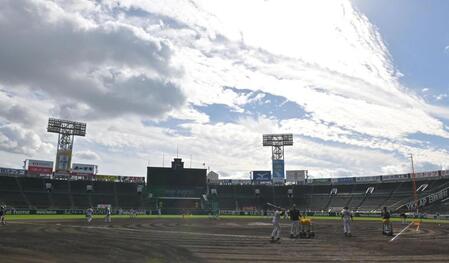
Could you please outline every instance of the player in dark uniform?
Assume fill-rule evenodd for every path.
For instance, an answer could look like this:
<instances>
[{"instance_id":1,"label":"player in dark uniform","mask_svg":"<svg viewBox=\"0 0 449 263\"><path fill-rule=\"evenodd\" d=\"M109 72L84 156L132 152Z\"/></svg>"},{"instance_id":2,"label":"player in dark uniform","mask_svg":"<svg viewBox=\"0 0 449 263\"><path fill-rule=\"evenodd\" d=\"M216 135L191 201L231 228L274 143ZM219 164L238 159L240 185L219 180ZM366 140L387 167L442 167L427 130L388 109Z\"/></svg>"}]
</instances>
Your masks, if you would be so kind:
<instances>
[{"instance_id":1,"label":"player in dark uniform","mask_svg":"<svg viewBox=\"0 0 449 263\"><path fill-rule=\"evenodd\" d=\"M407 216L405 212L402 212L400 215L401 220L401 224L405 225L406 224Z\"/></svg>"},{"instance_id":2,"label":"player in dark uniform","mask_svg":"<svg viewBox=\"0 0 449 263\"><path fill-rule=\"evenodd\" d=\"M288 215L289 215L291 222L291 229L290 238L294 238L298 237L299 233L299 225L300 211L297 209L295 204L293 204L292 208L288 211Z\"/></svg>"},{"instance_id":3,"label":"player in dark uniform","mask_svg":"<svg viewBox=\"0 0 449 263\"><path fill-rule=\"evenodd\" d=\"M381 232L385 235L392 236L393 234L393 228L391 220L390 221L391 216L390 212L387 209L387 207L384 207L382 212L383 224L383 232Z\"/></svg>"},{"instance_id":4,"label":"player in dark uniform","mask_svg":"<svg viewBox=\"0 0 449 263\"><path fill-rule=\"evenodd\" d=\"M7 224L6 223L5 219L6 209L4 206L0 206L0 223L3 225Z\"/></svg>"}]
</instances>

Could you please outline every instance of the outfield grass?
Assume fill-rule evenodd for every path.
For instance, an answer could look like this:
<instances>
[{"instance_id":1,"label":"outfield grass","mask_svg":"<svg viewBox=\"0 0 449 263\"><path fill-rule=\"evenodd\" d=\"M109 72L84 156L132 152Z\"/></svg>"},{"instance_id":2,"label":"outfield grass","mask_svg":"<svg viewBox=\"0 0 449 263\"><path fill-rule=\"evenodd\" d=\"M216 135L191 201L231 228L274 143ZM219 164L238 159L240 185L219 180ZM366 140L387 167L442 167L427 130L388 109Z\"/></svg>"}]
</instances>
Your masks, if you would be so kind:
<instances>
[{"instance_id":1,"label":"outfield grass","mask_svg":"<svg viewBox=\"0 0 449 263\"><path fill-rule=\"evenodd\" d=\"M85 219L85 215L7 215L6 218L8 221L19 220L62 220ZM265 216L238 215L237 215L222 215L219 219L264 219L270 221L271 217ZM166 219L179 219L183 217L180 215L138 215L137 218L146 219L155 219L159 218ZM329 216L312 216L309 218L316 220L341 220L341 218L336 216L333 217ZM381 218L371 217L354 217L354 221L381 221ZM449 220L422 219L422 222L429 223L449 223ZM206 215L190 215L183 218L188 219L204 219L209 217ZM130 218L129 215L112 215L112 218ZM93 219L102 219L105 217L102 215L95 215ZM396 222L400 222L402 220L399 218L392 218L392 221ZM406 221L411 222L411 218Z\"/></svg>"}]
</instances>

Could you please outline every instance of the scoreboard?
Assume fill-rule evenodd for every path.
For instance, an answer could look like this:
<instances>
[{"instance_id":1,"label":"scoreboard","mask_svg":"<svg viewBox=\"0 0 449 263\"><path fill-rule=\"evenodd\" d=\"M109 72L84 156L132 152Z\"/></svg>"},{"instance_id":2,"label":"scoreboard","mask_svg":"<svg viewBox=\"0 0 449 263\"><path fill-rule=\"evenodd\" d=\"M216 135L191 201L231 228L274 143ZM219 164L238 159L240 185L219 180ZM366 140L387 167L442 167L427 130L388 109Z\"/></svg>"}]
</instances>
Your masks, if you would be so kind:
<instances>
[{"instance_id":1,"label":"scoreboard","mask_svg":"<svg viewBox=\"0 0 449 263\"><path fill-rule=\"evenodd\" d=\"M185 169L183 168L179 169L156 167L147 167L147 184L151 187L181 188L196 187L205 187L207 182L206 169Z\"/></svg>"}]
</instances>

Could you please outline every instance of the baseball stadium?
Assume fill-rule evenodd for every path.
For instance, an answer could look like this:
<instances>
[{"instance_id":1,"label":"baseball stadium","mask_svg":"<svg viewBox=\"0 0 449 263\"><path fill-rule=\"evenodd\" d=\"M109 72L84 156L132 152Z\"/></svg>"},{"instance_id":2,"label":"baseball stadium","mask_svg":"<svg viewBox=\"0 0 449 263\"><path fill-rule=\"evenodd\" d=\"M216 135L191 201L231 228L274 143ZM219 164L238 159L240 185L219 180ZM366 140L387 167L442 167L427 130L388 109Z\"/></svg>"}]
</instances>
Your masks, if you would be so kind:
<instances>
[{"instance_id":1,"label":"baseball stadium","mask_svg":"<svg viewBox=\"0 0 449 263\"><path fill-rule=\"evenodd\" d=\"M174 158L170 167L147 167L146 181L143 177L109 176L97 174L95 165L72 164L63 155L72 156L74 134L85 135L86 124L50 118L47 131L59 133L56 171L52 161L26 160L25 169L1 168L0 185L0 202L2 206L1 248L2 262L77 262L81 261L110 262L215 262L238 261L289 261L294 257L309 262L336 261L446 261L448 256L447 245L449 230L449 170L377 176L309 179L306 171L286 171L286 179L284 175L284 146L293 146L293 134L263 134L261 147L266 146L272 147L272 171L253 171L247 180L218 179L217 174L206 169L186 168L181 158ZM344 236L341 229L344 221Z\"/></svg>"},{"instance_id":2,"label":"baseball stadium","mask_svg":"<svg viewBox=\"0 0 449 263\"><path fill-rule=\"evenodd\" d=\"M98 263L225 262L449 262L449 0L161 0L0 0L0 263L93 262Z\"/></svg>"}]
</instances>

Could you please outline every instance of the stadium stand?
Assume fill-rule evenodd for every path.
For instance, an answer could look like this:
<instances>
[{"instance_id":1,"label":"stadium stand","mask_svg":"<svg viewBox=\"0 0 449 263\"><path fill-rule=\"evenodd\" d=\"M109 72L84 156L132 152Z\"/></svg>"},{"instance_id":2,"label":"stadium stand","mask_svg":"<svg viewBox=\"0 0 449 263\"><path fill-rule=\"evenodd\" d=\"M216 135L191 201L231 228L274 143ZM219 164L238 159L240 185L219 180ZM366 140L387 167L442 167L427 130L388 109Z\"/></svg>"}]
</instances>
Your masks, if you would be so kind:
<instances>
[{"instance_id":1,"label":"stadium stand","mask_svg":"<svg viewBox=\"0 0 449 263\"><path fill-rule=\"evenodd\" d=\"M272 209L266 203L272 203L287 208L294 203L302 211L340 211L345 205L356 211L379 211L383 206L387 206L394 211L413 201L413 184L410 178L402 177L398 180L388 180L384 182L377 180L370 182L357 182L354 178L353 183L340 184L332 182L316 184L310 183L291 185L252 184L248 182L235 184L229 183L223 184L217 183L208 185L209 193L211 188L216 190L220 210L247 211L255 210L264 211ZM200 209L206 206L198 187L190 188L164 189L165 196L153 197L150 191L138 191L139 183L131 182L75 180L59 180L43 178L34 178L21 175L19 176L0 176L0 203L19 209L85 209L90 206L95 207L102 204L109 204L118 209L163 209L169 212L185 209ZM432 177L417 178L416 183L418 198L423 198L449 188L449 176L436 176ZM449 212L449 201L443 196L436 201L434 199L420 210L427 211Z\"/></svg>"},{"instance_id":2,"label":"stadium stand","mask_svg":"<svg viewBox=\"0 0 449 263\"><path fill-rule=\"evenodd\" d=\"M143 204L143 196L137 192L137 183L112 182L84 181L52 180L41 178L0 176L0 203L19 209L85 209L91 206L95 207L99 204L111 204L112 206L127 209L132 209L141 208ZM87 191L87 185L92 185L92 191ZM52 186L47 189L47 183Z\"/></svg>"}]
</instances>

